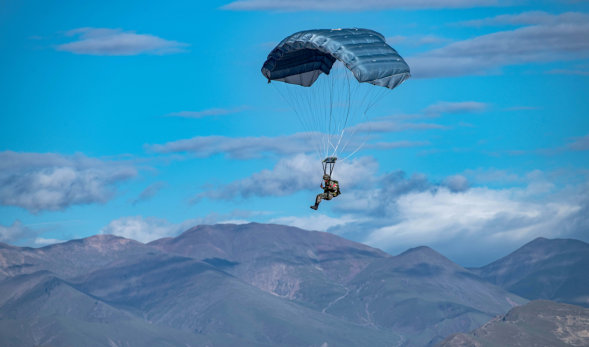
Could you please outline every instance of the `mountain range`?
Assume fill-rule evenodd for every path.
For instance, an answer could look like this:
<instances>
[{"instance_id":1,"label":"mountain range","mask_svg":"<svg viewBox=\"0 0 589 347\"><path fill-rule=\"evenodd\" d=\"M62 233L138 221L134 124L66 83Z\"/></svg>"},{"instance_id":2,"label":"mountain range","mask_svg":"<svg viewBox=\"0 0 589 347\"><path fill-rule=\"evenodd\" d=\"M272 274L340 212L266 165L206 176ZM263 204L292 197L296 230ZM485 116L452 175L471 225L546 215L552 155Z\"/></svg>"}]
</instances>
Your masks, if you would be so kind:
<instances>
[{"instance_id":1,"label":"mountain range","mask_svg":"<svg viewBox=\"0 0 589 347\"><path fill-rule=\"evenodd\" d=\"M452 334L469 332L480 327L497 315L504 315L513 308L528 303L527 299L502 288L504 281L493 283L482 269L464 269L428 247L416 247L396 256L328 233L303 230L285 226L250 223L242 225L223 224L197 226L174 238L164 238L147 244L111 235L99 235L35 249L0 244L0 347L42 345L65 346L337 346L433 346ZM560 287L560 293L579 295L574 289L564 289L579 282L564 279ZM567 257L575 265L584 257ZM563 245L560 249L568 252L570 247ZM502 271L507 271L508 263L504 262Z\"/></svg>"}]
</instances>

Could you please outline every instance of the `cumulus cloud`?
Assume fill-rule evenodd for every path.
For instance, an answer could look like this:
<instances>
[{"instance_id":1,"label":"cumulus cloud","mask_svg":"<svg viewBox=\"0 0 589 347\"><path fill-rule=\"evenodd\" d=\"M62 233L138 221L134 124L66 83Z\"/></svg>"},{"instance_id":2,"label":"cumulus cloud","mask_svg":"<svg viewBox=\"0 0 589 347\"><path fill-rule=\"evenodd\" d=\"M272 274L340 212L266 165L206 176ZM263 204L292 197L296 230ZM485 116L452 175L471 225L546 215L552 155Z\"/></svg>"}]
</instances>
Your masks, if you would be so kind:
<instances>
[{"instance_id":1,"label":"cumulus cloud","mask_svg":"<svg viewBox=\"0 0 589 347\"><path fill-rule=\"evenodd\" d=\"M20 153L9 151L0 152L0 204L7 206L16 206L26 209L32 213L63 210L72 205L81 205L97 203L105 203L115 195L117 184L136 176L138 171L131 165L125 162L107 161L87 157L81 154L66 156L50 153Z\"/></svg>"},{"instance_id":2,"label":"cumulus cloud","mask_svg":"<svg viewBox=\"0 0 589 347\"><path fill-rule=\"evenodd\" d=\"M160 238L176 236L182 232L200 223L194 220L189 220L182 223L175 224L163 219L152 217L131 216L127 217L122 217L112 221L100 230L100 234L109 234L116 235L146 243Z\"/></svg>"},{"instance_id":3,"label":"cumulus cloud","mask_svg":"<svg viewBox=\"0 0 589 347\"><path fill-rule=\"evenodd\" d=\"M507 184L505 183L524 182L524 177L514 173L507 170L501 170L493 168L486 169L480 168L475 170L469 169L464 171L463 175L480 184L496 183Z\"/></svg>"},{"instance_id":4,"label":"cumulus cloud","mask_svg":"<svg viewBox=\"0 0 589 347\"><path fill-rule=\"evenodd\" d=\"M461 175L455 175L447 177L442 184L446 187L452 192L454 193L463 192L467 191L469 188L469 183L467 178Z\"/></svg>"},{"instance_id":5,"label":"cumulus cloud","mask_svg":"<svg viewBox=\"0 0 589 347\"><path fill-rule=\"evenodd\" d=\"M149 200L156 195L159 191L167 186L167 182L160 181L152 184L145 188L139 195L139 196L132 200L131 201L132 204L135 205L140 202L147 201Z\"/></svg>"},{"instance_id":6,"label":"cumulus cloud","mask_svg":"<svg viewBox=\"0 0 589 347\"><path fill-rule=\"evenodd\" d=\"M186 220L179 223L172 223L165 219L153 217L133 216L121 217L110 222L100 230L100 234L109 234L116 235L146 243L162 238L169 237L174 237L191 228L197 225L208 224L227 224L225 223L241 224L249 222L238 218L246 218L268 214L270 212L258 211L235 210L227 214L221 214L213 213L201 218L195 218Z\"/></svg>"},{"instance_id":7,"label":"cumulus cloud","mask_svg":"<svg viewBox=\"0 0 589 347\"><path fill-rule=\"evenodd\" d=\"M568 13L557 15L529 13L516 16L500 16L483 20L476 23L502 23L509 22L525 25L514 30L498 32L480 36L470 39L452 43L444 47L426 52L406 59L411 68L413 76L417 78L427 78L450 77L496 73L504 66L581 59L589 57L589 15L582 13Z\"/></svg>"},{"instance_id":8,"label":"cumulus cloud","mask_svg":"<svg viewBox=\"0 0 589 347\"><path fill-rule=\"evenodd\" d=\"M269 220L267 223L274 224L288 225L306 230L325 231L334 227L347 225L346 224L359 221L358 219L347 216L344 216L336 218L321 214L315 214L303 217L296 217L292 216L286 217L282 217Z\"/></svg>"},{"instance_id":9,"label":"cumulus cloud","mask_svg":"<svg viewBox=\"0 0 589 347\"><path fill-rule=\"evenodd\" d=\"M242 0L240 1L235 1L221 7L221 9L235 11L290 11L294 12L301 11L323 11L327 12L346 11L368 11L392 9L431 9L454 8L466 8L487 7L504 6L512 4L512 1L498 0L368 0L364 1L344 0L318 0L314 1L308 0Z\"/></svg>"},{"instance_id":10,"label":"cumulus cloud","mask_svg":"<svg viewBox=\"0 0 589 347\"><path fill-rule=\"evenodd\" d=\"M54 239L49 239L37 237L34 241L34 244L40 246L44 246L59 243L66 242L66 240Z\"/></svg>"},{"instance_id":11,"label":"cumulus cloud","mask_svg":"<svg viewBox=\"0 0 589 347\"><path fill-rule=\"evenodd\" d=\"M580 206L563 203L542 203L523 200L517 195L523 191L516 189L494 190L486 188L472 188L462 194L452 194L449 189L442 188L434 192L425 191L405 195L396 199L394 209L399 221L393 225L380 228L370 233L366 240L367 244L385 246L415 244L424 240L433 243L475 236L490 241L502 240L507 241L527 240L540 236L548 236L557 231L561 222L579 210Z\"/></svg>"},{"instance_id":12,"label":"cumulus cloud","mask_svg":"<svg viewBox=\"0 0 589 347\"><path fill-rule=\"evenodd\" d=\"M107 56L127 56L143 54L161 55L181 53L186 52L186 48L189 44L174 41L170 41L148 34L138 34L133 31L124 31L120 29L98 28L93 28L87 27L75 29L65 32L65 36L72 37L78 37L76 41L55 46L55 50L70 52L75 54Z\"/></svg>"},{"instance_id":13,"label":"cumulus cloud","mask_svg":"<svg viewBox=\"0 0 589 347\"><path fill-rule=\"evenodd\" d=\"M170 113L165 115L167 117L197 118L203 118L212 116L225 115L233 114L241 112L247 109L247 107L243 106L242 107L230 108L231 109L217 108L213 108L201 111L183 111L174 113Z\"/></svg>"},{"instance_id":14,"label":"cumulus cloud","mask_svg":"<svg viewBox=\"0 0 589 347\"><path fill-rule=\"evenodd\" d=\"M589 194L589 182L559 188L553 181L555 175L536 170L520 175L503 170L471 170L464 174L453 175L436 182L421 174L406 175L402 170L379 175L376 166L362 175L363 186L342 187L343 195L321 206L336 215L281 216L268 222L290 225L306 229L332 232L379 248L393 254L424 244L436 249L465 265L483 265L483 263L471 263L475 258L480 262L490 261L536 237L580 237L589 228ZM510 182L514 187L498 189L475 185L479 182ZM579 180L565 179L569 183ZM348 182L342 178L339 182ZM310 184L311 189L317 188Z\"/></svg>"},{"instance_id":15,"label":"cumulus cloud","mask_svg":"<svg viewBox=\"0 0 589 347\"><path fill-rule=\"evenodd\" d=\"M293 157L280 159L272 170L263 170L243 179L201 193L192 199L192 203L197 203L204 198L215 200L229 200L240 198L275 196L287 196L302 190L316 190L321 182L320 179L323 174L321 166L315 156L300 154ZM361 186L369 181L378 167L376 161L368 156L350 161L343 161L337 164L336 170L337 178L347 185L341 189Z\"/></svg>"},{"instance_id":16,"label":"cumulus cloud","mask_svg":"<svg viewBox=\"0 0 589 347\"><path fill-rule=\"evenodd\" d=\"M37 232L23 225L21 221L17 220L9 226L5 226L0 223L0 242L11 243L35 236Z\"/></svg>"}]
</instances>

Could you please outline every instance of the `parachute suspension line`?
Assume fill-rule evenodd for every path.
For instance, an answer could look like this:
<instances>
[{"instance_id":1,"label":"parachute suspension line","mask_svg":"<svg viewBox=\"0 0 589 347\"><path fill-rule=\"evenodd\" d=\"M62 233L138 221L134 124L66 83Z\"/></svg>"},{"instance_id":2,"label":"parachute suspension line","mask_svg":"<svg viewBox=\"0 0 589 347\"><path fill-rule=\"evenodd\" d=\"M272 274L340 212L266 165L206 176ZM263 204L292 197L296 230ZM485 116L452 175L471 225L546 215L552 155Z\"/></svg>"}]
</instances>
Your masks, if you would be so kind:
<instances>
[{"instance_id":1,"label":"parachute suspension line","mask_svg":"<svg viewBox=\"0 0 589 347\"><path fill-rule=\"evenodd\" d=\"M333 157L342 156L343 160L348 159L362 148L370 138L371 128L369 117L376 105L387 93L390 89L365 83L359 83L352 72L340 61L336 61L329 74L320 73L319 77L310 88L286 83L273 83L273 85L294 111L304 129L311 144L321 160ZM364 139L361 140L357 137L365 137ZM281 91L282 87L287 91Z\"/></svg>"},{"instance_id":2,"label":"parachute suspension line","mask_svg":"<svg viewBox=\"0 0 589 347\"><path fill-rule=\"evenodd\" d=\"M366 120L368 127L368 131L365 139L361 145L349 155L346 158L342 159L342 161L347 159L354 154L361 148L362 148L367 141L369 137L370 133L370 123L369 119L366 114L370 109L384 97L390 89L384 87L383 90L373 94L371 98L369 98L369 102L362 116L366 118ZM355 137L355 133L358 126L362 123L358 123L355 127L350 138L346 143L342 149L342 153L350 141Z\"/></svg>"},{"instance_id":3,"label":"parachute suspension line","mask_svg":"<svg viewBox=\"0 0 589 347\"><path fill-rule=\"evenodd\" d=\"M332 156L336 156L339 145L344 134L345 128L349 115L351 103L351 88L349 79L349 75L347 70L345 70L346 78L343 86L345 98L345 109L342 115L337 124L337 128L333 130L337 137L337 145L334 149ZM345 121L343 116L345 113ZM341 128L341 133L339 132Z\"/></svg>"},{"instance_id":4,"label":"parachute suspension line","mask_svg":"<svg viewBox=\"0 0 589 347\"><path fill-rule=\"evenodd\" d=\"M273 84L272 84L282 97L289 105L292 108L304 129L309 139L317 152L320 159L321 160L323 159L322 158L318 148L314 141L309 134L305 125L296 109L289 99L287 99L276 85L276 83L275 83Z\"/></svg>"},{"instance_id":5,"label":"parachute suspension line","mask_svg":"<svg viewBox=\"0 0 589 347\"><path fill-rule=\"evenodd\" d=\"M355 100L360 89L360 82L356 85L355 83L353 88L350 82L352 76L348 70L343 68L339 68L336 66L335 70L339 72L344 71L345 75L345 82L342 88L344 91L337 94L342 95L345 93L346 96L345 101L345 110L342 114L337 123L337 126L334 130L333 134L337 136L337 144L335 147L331 142L329 142L334 150L332 156L336 156L340 145L344 137L348 123L351 122L357 118L357 109L361 107L366 96L359 105L354 105L353 100ZM343 152L352 138L353 138L358 125L357 124L352 133L352 137L346 141L346 145L342 148L341 152ZM370 88L368 93L372 92L372 88ZM337 76L341 78L343 76Z\"/></svg>"},{"instance_id":6,"label":"parachute suspension line","mask_svg":"<svg viewBox=\"0 0 589 347\"><path fill-rule=\"evenodd\" d=\"M363 143L355 150L349 155L340 161L343 161L347 159L358 151L358 150L362 148L367 141L369 137L370 133L370 122L368 118L365 114L362 116L366 117L366 119L368 126L368 130L367 135ZM344 146L344 148L342 149L342 153L345 148L346 148L348 143L353 139L354 134L352 134L352 136ZM356 125L355 129L354 127L354 132L356 131L356 127L359 125Z\"/></svg>"},{"instance_id":7,"label":"parachute suspension line","mask_svg":"<svg viewBox=\"0 0 589 347\"><path fill-rule=\"evenodd\" d=\"M321 158L320 149L321 143L318 144L316 133L311 117L309 116L309 112L303 103L302 94L304 91L298 88L294 88L292 92L297 94L297 97L293 97L291 93L291 95L296 101L302 113L304 120L306 124L306 130L309 136L312 140L314 144L320 158ZM292 89L287 87L288 90Z\"/></svg>"}]
</instances>

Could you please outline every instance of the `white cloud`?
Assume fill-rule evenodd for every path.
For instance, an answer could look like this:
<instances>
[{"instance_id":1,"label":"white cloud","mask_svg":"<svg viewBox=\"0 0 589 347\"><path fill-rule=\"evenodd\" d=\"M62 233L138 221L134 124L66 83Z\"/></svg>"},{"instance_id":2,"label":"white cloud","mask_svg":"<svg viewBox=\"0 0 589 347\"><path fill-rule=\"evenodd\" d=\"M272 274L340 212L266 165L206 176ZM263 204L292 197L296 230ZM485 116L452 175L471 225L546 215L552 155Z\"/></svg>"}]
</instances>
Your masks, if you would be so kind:
<instances>
[{"instance_id":1,"label":"white cloud","mask_svg":"<svg viewBox=\"0 0 589 347\"><path fill-rule=\"evenodd\" d=\"M220 9L236 11L318 11L332 12L351 11L367 11L393 9L430 9L453 8L466 8L487 7L504 6L512 4L512 1L498 0L367 0L363 1L347 0L244 0L239 1L235 1L221 7Z\"/></svg>"},{"instance_id":2,"label":"white cloud","mask_svg":"<svg viewBox=\"0 0 589 347\"><path fill-rule=\"evenodd\" d=\"M247 224L251 223L250 221L239 219L231 219L229 220L221 221L216 224L237 224L235 225Z\"/></svg>"},{"instance_id":3,"label":"white cloud","mask_svg":"<svg viewBox=\"0 0 589 347\"><path fill-rule=\"evenodd\" d=\"M271 137L261 136L257 137L198 136L193 138L177 140L162 144L145 144L144 148L149 151L163 154L176 153L190 153L200 158L207 158L215 155L222 154L232 159L244 160L263 157L269 154L284 156L316 152L313 141L318 139L317 145L322 148L325 140L321 134L317 132L305 133L301 132L290 135ZM346 134L388 133L410 131L419 131L436 129L441 130L449 129L449 127L431 123L407 123L399 120L410 118L427 118L438 117L444 114L456 114L481 113L487 110L489 105L485 103L472 101L463 102L440 102L424 109L420 115L399 115L376 118L368 122L346 129ZM344 136L342 145L348 154L366 142L363 147L369 149L385 150L430 145L428 141L405 141L370 143L377 138L368 136L361 139L354 138L354 135L348 135L349 143ZM197 118L218 114L227 114L229 110L212 109L195 113L187 112L169 115Z\"/></svg>"},{"instance_id":4,"label":"white cloud","mask_svg":"<svg viewBox=\"0 0 589 347\"><path fill-rule=\"evenodd\" d=\"M10 243L34 236L35 232L29 228L23 225L21 221L16 220L9 226L5 226L0 223L0 242Z\"/></svg>"},{"instance_id":5,"label":"white cloud","mask_svg":"<svg viewBox=\"0 0 589 347\"><path fill-rule=\"evenodd\" d=\"M464 102L439 102L436 104L428 106L423 111L424 114L432 116L438 116L442 114L459 114L480 113L484 112L488 109L489 105L485 103L472 101L468 101Z\"/></svg>"},{"instance_id":6,"label":"white cloud","mask_svg":"<svg viewBox=\"0 0 589 347\"><path fill-rule=\"evenodd\" d=\"M222 115L226 115L238 113L248 109L248 107L242 106L243 107L230 108L232 109L213 108L201 111L186 111L171 113L164 115L167 117L171 117L194 118L202 118L206 117Z\"/></svg>"},{"instance_id":7,"label":"white cloud","mask_svg":"<svg viewBox=\"0 0 589 347\"><path fill-rule=\"evenodd\" d=\"M166 220L153 217L131 216L129 217L122 217L112 221L106 226L101 229L100 233L116 235L146 243L162 238L176 236L189 228L198 224L195 220L193 225L190 220L177 224L171 223Z\"/></svg>"},{"instance_id":8,"label":"white cloud","mask_svg":"<svg viewBox=\"0 0 589 347\"><path fill-rule=\"evenodd\" d=\"M65 36L77 36L79 41L58 45L54 48L59 51L65 51L77 54L107 56L126 56L144 54L166 55L186 52L185 47L189 46L188 44L175 41L170 41L148 34L138 34L133 31L123 31L120 29L96 28L78 28L66 32Z\"/></svg>"},{"instance_id":9,"label":"white cloud","mask_svg":"<svg viewBox=\"0 0 589 347\"><path fill-rule=\"evenodd\" d=\"M497 182L504 184L506 183L521 182L523 181L523 178L516 174L507 170L500 170L492 168L488 169L478 168L480 169L473 170L469 169L464 171L463 174L469 178L477 183L482 184Z\"/></svg>"},{"instance_id":10,"label":"white cloud","mask_svg":"<svg viewBox=\"0 0 589 347\"><path fill-rule=\"evenodd\" d=\"M131 204L135 205L140 202L147 201L149 200L156 195L162 189L166 187L167 187L167 183L162 181L160 181L152 184L147 187L141 192L137 198L131 200Z\"/></svg>"},{"instance_id":11,"label":"white cloud","mask_svg":"<svg viewBox=\"0 0 589 347\"><path fill-rule=\"evenodd\" d=\"M72 205L81 205L97 203L105 203L116 194L116 184L137 176L137 170L129 163L114 161L106 161L87 157L81 154L70 156L48 153L20 153L9 151L0 152L0 205L17 206L28 210L33 214L44 210L49 211L63 210Z\"/></svg>"},{"instance_id":12,"label":"white cloud","mask_svg":"<svg viewBox=\"0 0 589 347\"><path fill-rule=\"evenodd\" d=\"M267 223L272 224L279 224L291 226L307 230L322 231L326 231L331 228L339 226L343 226L349 223L358 221L358 219L348 216L344 216L336 218L321 214L314 214L306 217L296 217L292 216L286 217L282 217L269 220Z\"/></svg>"},{"instance_id":13,"label":"white cloud","mask_svg":"<svg viewBox=\"0 0 589 347\"><path fill-rule=\"evenodd\" d=\"M516 16L500 16L484 20L479 23L490 23L510 21L514 23L533 24L512 30L493 33L453 43L441 48L437 49L406 59L415 78L425 78L450 77L496 73L504 66L589 58L589 15L582 13L569 13L558 15L534 15L527 14Z\"/></svg>"},{"instance_id":14,"label":"white cloud","mask_svg":"<svg viewBox=\"0 0 589 347\"><path fill-rule=\"evenodd\" d=\"M198 194L192 201L196 203L205 198L216 200L230 200L238 198L248 198L256 196L262 197L269 196L287 196L302 190L314 190L318 189L323 174L321 164L315 156L300 154L296 156L282 159L270 170L263 170L243 179ZM368 182L379 166L373 158L365 157L355 160L338 162L333 178L347 183L341 188L343 190L358 186Z\"/></svg>"},{"instance_id":15,"label":"white cloud","mask_svg":"<svg viewBox=\"0 0 589 347\"><path fill-rule=\"evenodd\" d=\"M35 237L34 244L37 245L42 246L59 243L66 242L66 240L54 239L49 239L37 237L36 239Z\"/></svg>"},{"instance_id":16,"label":"white cloud","mask_svg":"<svg viewBox=\"0 0 589 347\"><path fill-rule=\"evenodd\" d=\"M469 188L469 183L467 178L461 175L454 175L446 178L442 183L445 186L452 192L454 193L467 191Z\"/></svg>"},{"instance_id":17,"label":"white cloud","mask_svg":"<svg viewBox=\"0 0 589 347\"><path fill-rule=\"evenodd\" d=\"M589 225L589 181L579 185L560 188L551 180L555 178L536 169L522 176L499 170L479 170L465 174L476 181L501 182L515 182L520 186L511 188L495 189L483 186L475 186L463 175L452 175L436 184L420 173L409 176L399 171L378 176L375 171L365 179L369 184L361 189L348 189L339 197L329 202L329 208L336 216L317 215L280 217L269 222L291 225L305 229L326 231L338 234L345 234L356 241L360 241L394 254L415 246L428 245L455 259L470 265L475 257L478 261L492 260L509 250L513 250L536 237L579 237L585 233Z\"/></svg>"},{"instance_id":18,"label":"white cloud","mask_svg":"<svg viewBox=\"0 0 589 347\"><path fill-rule=\"evenodd\" d=\"M502 242L511 242L532 239L539 236L554 236L563 221L582 208L576 204L536 202L521 200L520 195L526 195L525 191L514 189L495 190L487 188L472 188L466 192L458 194L451 193L448 189L441 188L434 192L418 192L405 195L396 200L394 208L399 220L396 224L380 228L371 233L365 240L367 244L383 247L416 245L426 239L429 244L446 242L453 240L479 238L478 247L482 247L485 241L495 244Z\"/></svg>"},{"instance_id":19,"label":"white cloud","mask_svg":"<svg viewBox=\"0 0 589 347\"><path fill-rule=\"evenodd\" d=\"M242 224L249 223L245 218L271 214L273 212L259 211L235 210L226 214L221 214L213 213L201 218L194 218L183 221L179 223L172 223L165 219L153 217L133 216L123 217L113 220L100 230L100 234L109 234L116 235L146 243L162 238L169 237L174 237L195 226L206 224Z\"/></svg>"}]
</instances>

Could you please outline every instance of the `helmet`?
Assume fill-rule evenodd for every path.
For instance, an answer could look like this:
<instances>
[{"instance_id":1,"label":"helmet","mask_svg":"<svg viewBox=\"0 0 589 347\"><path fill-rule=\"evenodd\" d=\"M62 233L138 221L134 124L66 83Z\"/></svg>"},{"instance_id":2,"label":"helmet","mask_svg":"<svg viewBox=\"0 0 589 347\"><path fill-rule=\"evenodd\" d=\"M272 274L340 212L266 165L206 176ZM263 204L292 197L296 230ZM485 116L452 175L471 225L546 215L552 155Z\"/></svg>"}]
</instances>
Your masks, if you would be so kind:
<instances>
[{"instance_id":1,"label":"helmet","mask_svg":"<svg viewBox=\"0 0 589 347\"><path fill-rule=\"evenodd\" d=\"M323 177L324 180L329 180L330 178L331 177L327 174L323 175Z\"/></svg>"}]
</instances>

